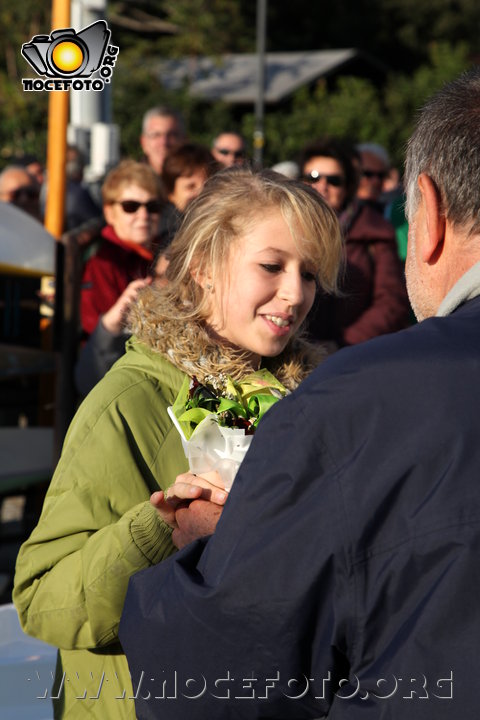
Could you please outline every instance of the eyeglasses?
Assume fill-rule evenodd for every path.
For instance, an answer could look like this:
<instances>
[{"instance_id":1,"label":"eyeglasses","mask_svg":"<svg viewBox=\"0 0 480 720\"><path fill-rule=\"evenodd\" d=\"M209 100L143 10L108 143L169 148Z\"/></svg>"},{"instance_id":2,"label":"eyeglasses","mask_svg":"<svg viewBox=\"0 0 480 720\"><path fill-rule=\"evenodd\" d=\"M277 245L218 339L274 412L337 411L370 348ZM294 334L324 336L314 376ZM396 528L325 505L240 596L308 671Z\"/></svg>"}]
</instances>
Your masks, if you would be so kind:
<instances>
[{"instance_id":1,"label":"eyeglasses","mask_svg":"<svg viewBox=\"0 0 480 720\"><path fill-rule=\"evenodd\" d=\"M303 181L311 184L315 184L323 179L330 185L336 187L340 187L344 185L344 179L342 175L336 174L321 174L314 170L308 174L301 175Z\"/></svg>"},{"instance_id":2,"label":"eyeglasses","mask_svg":"<svg viewBox=\"0 0 480 720\"><path fill-rule=\"evenodd\" d=\"M215 148L215 150L219 153L224 156L232 155L237 159L244 158L245 156L245 151L243 150L239 150L235 151L224 148Z\"/></svg>"},{"instance_id":3,"label":"eyeglasses","mask_svg":"<svg viewBox=\"0 0 480 720\"><path fill-rule=\"evenodd\" d=\"M385 171L384 171L362 170L362 175L367 178L370 179L377 178L380 180L384 180L387 174Z\"/></svg>"},{"instance_id":4,"label":"eyeglasses","mask_svg":"<svg viewBox=\"0 0 480 720\"><path fill-rule=\"evenodd\" d=\"M122 201L115 201L114 204L119 204L122 208L125 213L129 214L133 214L137 212L140 207L145 207L148 214L153 214L160 213L162 206L159 200L150 200L146 202L140 202L132 200L124 200Z\"/></svg>"}]
</instances>

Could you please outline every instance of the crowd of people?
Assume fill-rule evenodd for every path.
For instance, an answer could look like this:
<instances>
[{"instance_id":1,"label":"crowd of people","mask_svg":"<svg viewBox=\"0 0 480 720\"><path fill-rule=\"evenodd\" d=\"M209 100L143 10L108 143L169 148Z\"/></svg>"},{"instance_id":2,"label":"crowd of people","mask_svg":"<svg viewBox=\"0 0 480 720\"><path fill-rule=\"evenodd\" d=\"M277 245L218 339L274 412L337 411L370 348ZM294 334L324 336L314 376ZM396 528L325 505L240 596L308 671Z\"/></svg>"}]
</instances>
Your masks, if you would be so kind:
<instances>
[{"instance_id":1,"label":"crowd of people","mask_svg":"<svg viewBox=\"0 0 480 720\"><path fill-rule=\"evenodd\" d=\"M186 208L199 194L208 178L216 173L250 166L247 143L239 132L228 129L212 138L210 148L190 140L181 114L172 108L158 105L144 113L139 144L144 157L137 161L126 159L108 173L102 183L100 200L96 200L84 179L85 158L78 148L69 145L67 149L67 172L65 230L71 233L90 225L83 253L84 266L79 307L81 327L74 375L76 392L80 400L123 353L128 332L125 323L129 308L141 288L148 282L166 283L170 243L180 227ZM326 353L404 328L412 322L405 286L402 255L394 226L387 217L395 199L403 206L403 188L398 179L393 189L388 185L392 170L386 149L373 143L355 145L335 138L322 137L304 146L296 159L277 164L272 169L282 175L309 184L337 213L345 241L345 257L337 294L318 292L306 326L309 339L322 345ZM0 175L0 199L13 203L41 219L49 184L28 155L23 160L9 165Z\"/></svg>"},{"instance_id":2,"label":"crowd of people","mask_svg":"<svg viewBox=\"0 0 480 720\"><path fill-rule=\"evenodd\" d=\"M250 169L246 139L230 128L214 137L210 147L191 141L181 115L168 107L151 108L144 116L140 141L142 160L124 159L107 173L102 186L101 208L92 198L92 216L103 220L85 247L80 302L81 333L75 380L81 403L72 422L37 525L18 555L13 599L24 631L58 647L55 717L192 718L404 717L408 688L413 694L407 711L414 719L474 717L475 606L478 493L472 481L480 463L475 442L475 378L480 360L476 322L480 253L476 181L480 168L480 72L476 68L436 94L422 111L408 146L405 177L400 179L382 146L323 137L307 142L297 157L261 172ZM231 492L210 476L190 473L179 433L168 412L185 382L217 389L261 370L272 374L288 394L261 420ZM0 200L26 206L35 189L36 217L41 215L39 180L18 162L0 173ZM111 693L81 697L88 677L109 677ZM183 689L173 697L165 692L165 680L175 676ZM205 680L205 690L193 698L187 679ZM421 676L428 685L430 704L418 702ZM247 680L253 690L244 703ZM81 172L73 182L84 189Z\"/></svg>"}]
</instances>

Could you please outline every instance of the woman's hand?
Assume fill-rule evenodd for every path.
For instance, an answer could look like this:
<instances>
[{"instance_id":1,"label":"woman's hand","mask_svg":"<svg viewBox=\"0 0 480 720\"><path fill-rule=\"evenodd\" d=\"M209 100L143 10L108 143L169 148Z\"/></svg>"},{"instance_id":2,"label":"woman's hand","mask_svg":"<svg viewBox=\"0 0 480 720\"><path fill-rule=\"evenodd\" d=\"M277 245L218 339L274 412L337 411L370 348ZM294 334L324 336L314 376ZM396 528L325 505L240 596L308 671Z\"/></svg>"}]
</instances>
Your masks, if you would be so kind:
<instances>
[{"instance_id":1,"label":"woman's hand","mask_svg":"<svg viewBox=\"0 0 480 720\"><path fill-rule=\"evenodd\" d=\"M120 334L124 328L125 318L132 304L136 299L141 289L152 282L152 277L138 279L130 282L129 284L114 304L101 318L101 322L107 331L116 335Z\"/></svg>"},{"instance_id":2,"label":"woman's hand","mask_svg":"<svg viewBox=\"0 0 480 720\"><path fill-rule=\"evenodd\" d=\"M153 493L150 499L151 504L156 508L160 516L167 524L173 528L178 528L175 516L178 509L187 507L194 500L200 499L209 501L219 506L223 506L229 494L220 486L211 482L203 477L192 473L184 473L176 477L176 482L165 491L157 491ZM213 478L214 482L218 482L218 473Z\"/></svg>"}]
</instances>

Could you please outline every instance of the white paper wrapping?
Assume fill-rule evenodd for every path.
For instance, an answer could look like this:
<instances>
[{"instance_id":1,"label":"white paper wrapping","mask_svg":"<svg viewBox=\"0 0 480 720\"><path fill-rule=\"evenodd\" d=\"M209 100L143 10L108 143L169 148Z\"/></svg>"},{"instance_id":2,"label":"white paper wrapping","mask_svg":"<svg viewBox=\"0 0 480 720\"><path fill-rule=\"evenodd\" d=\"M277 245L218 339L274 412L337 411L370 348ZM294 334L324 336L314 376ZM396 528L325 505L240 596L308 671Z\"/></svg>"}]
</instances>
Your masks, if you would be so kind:
<instances>
[{"instance_id":1,"label":"white paper wrapping","mask_svg":"<svg viewBox=\"0 0 480 720\"><path fill-rule=\"evenodd\" d=\"M189 463L190 471L197 474L216 471L220 474L226 490L230 490L239 467L250 445L253 435L245 435L245 430L219 426L213 415L207 417L198 424L189 440L186 440L182 429L171 407L168 407L168 413L180 435L185 455Z\"/></svg>"}]
</instances>

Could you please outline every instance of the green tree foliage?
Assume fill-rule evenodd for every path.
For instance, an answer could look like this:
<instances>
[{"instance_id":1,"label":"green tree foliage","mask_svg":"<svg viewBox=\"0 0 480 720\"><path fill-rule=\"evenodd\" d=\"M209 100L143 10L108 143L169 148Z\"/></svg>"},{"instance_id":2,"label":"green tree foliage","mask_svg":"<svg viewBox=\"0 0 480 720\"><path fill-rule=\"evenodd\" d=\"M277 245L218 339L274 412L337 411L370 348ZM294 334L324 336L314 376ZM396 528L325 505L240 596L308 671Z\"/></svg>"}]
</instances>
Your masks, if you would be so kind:
<instances>
[{"instance_id":1,"label":"green tree foliage","mask_svg":"<svg viewBox=\"0 0 480 720\"><path fill-rule=\"evenodd\" d=\"M293 97L291 108L267 112L265 120L265 163L270 164L286 159L294 159L304 144L325 135L329 135L357 141L383 135L381 105L379 92L369 80L353 77L339 78L336 91L328 92L325 82L320 81L312 92L306 87L299 89ZM243 131L247 137L253 135L255 118L252 113L244 117ZM361 114L362 120L358 122Z\"/></svg>"},{"instance_id":2,"label":"green tree foliage","mask_svg":"<svg viewBox=\"0 0 480 720\"><path fill-rule=\"evenodd\" d=\"M480 6L477 0L383 0L380 14L381 22L374 52L383 53L389 42L393 41L400 54L397 62L392 58L393 66L401 70L404 63L412 56L417 66L428 60L431 52L430 47L431 43L449 42L452 46L464 41L475 54L479 50Z\"/></svg>"},{"instance_id":3,"label":"green tree foliage","mask_svg":"<svg viewBox=\"0 0 480 720\"><path fill-rule=\"evenodd\" d=\"M140 155L139 137L142 117L145 111L155 105L164 104L173 106L183 113L191 138L209 145L214 133L225 127L236 128L239 124L232 119L231 108L222 103L204 103L189 96L187 87L172 91L163 87L158 71L159 58L172 58L187 55L195 62L195 56L205 55L216 56L228 52L240 52L254 49L255 39L255 29L249 29L243 13L244 5L236 0L142 0L133 3L119 2L109 2L109 17L112 21L115 41L121 49L116 67L113 88L113 119L121 128L121 154L136 157ZM153 35L143 31L151 27L153 20L163 22L169 32ZM137 32L133 33L124 28L132 23L139 23ZM120 15L127 24L115 24Z\"/></svg>"},{"instance_id":4,"label":"green tree foliage","mask_svg":"<svg viewBox=\"0 0 480 720\"><path fill-rule=\"evenodd\" d=\"M384 106L385 124L388 134L387 146L396 165L401 166L403 159L405 146L412 129L413 122L417 111L431 95L445 83L453 79L470 66L468 46L463 41L452 47L449 43L432 43L429 48L429 61L417 69L412 75L398 74L391 74L384 90Z\"/></svg>"},{"instance_id":5,"label":"green tree foliage","mask_svg":"<svg viewBox=\"0 0 480 720\"><path fill-rule=\"evenodd\" d=\"M355 77L339 77L334 90L328 91L325 83L321 81L313 91L303 86L293 97L291 108L268 111L265 120L265 163L270 164L286 159L294 159L305 143L326 134L356 142L374 141L382 144L389 152L393 161L398 167L402 166L406 140L410 134L416 110L445 82L452 79L470 66L467 46L463 43L452 48L446 43L431 44L428 62L421 66L411 75L402 73L390 74L385 87L379 88L367 79ZM243 131L247 137L253 136L254 114L250 113L243 118Z\"/></svg>"},{"instance_id":6,"label":"green tree foliage","mask_svg":"<svg viewBox=\"0 0 480 720\"><path fill-rule=\"evenodd\" d=\"M321 2L313 3L309 0L271 0L268 6L268 51L285 50L341 48L355 47L381 59L396 72L411 72L429 60L429 45L433 42L447 42L453 45L465 41L474 55L479 53L480 5L477 0L340 0L327 4Z\"/></svg>"},{"instance_id":7,"label":"green tree foliage","mask_svg":"<svg viewBox=\"0 0 480 720\"><path fill-rule=\"evenodd\" d=\"M181 29L179 33L165 38L163 42L163 48L173 56L204 55L219 55L226 52L240 52L251 51L254 47L254 41L255 35L248 31L241 12L241 4L236 0L166 0L163 5L167 20Z\"/></svg>"},{"instance_id":8,"label":"green tree foliage","mask_svg":"<svg viewBox=\"0 0 480 720\"><path fill-rule=\"evenodd\" d=\"M2 120L0 124L0 162L6 165L12 156L26 152L35 153L41 158L45 155L46 134L47 98L41 93L24 93L22 87L21 78L31 76L33 71L21 55L20 50L23 43L27 42L36 34L43 34L50 31L50 3L43 0L22 0L22 3L0 3L0 116Z\"/></svg>"},{"instance_id":9,"label":"green tree foliage","mask_svg":"<svg viewBox=\"0 0 480 720\"><path fill-rule=\"evenodd\" d=\"M157 105L171 106L182 113L191 139L209 146L214 133L226 127L238 129L238 124L232 118L231 108L222 102L205 103L189 96L187 86L174 91L165 89L161 84L156 61L140 59L133 50L120 55L115 70L113 89L113 120L121 128L121 156L138 158L142 155L139 140L143 115L148 109Z\"/></svg>"},{"instance_id":10,"label":"green tree foliage","mask_svg":"<svg viewBox=\"0 0 480 720\"><path fill-rule=\"evenodd\" d=\"M473 0L337 0L328 7L303 0L272 0L268 3L267 51L351 47L365 49L382 61L395 60L382 88L363 78L340 77L334 86L320 82L313 88L304 87L281 106L265 108L265 165L294 157L305 142L326 133L355 140L373 140L385 145L398 165L402 162L405 141L410 132L415 110L444 82L465 69L478 52L477 32L480 25L480 4ZM157 71L159 59L187 54L217 56L226 52L253 51L255 43L255 20L256 0L108 0L107 18L120 51L112 83L113 97L112 121L120 125L122 154L140 156L138 139L143 111L156 104L165 103L179 108L185 116L191 139L209 144L212 137L226 127L242 131L251 143L255 116L223 103L206 103L190 97L187 86L174 91L164 88ZM34 35L50 32L51 0L24 0L0 3L0 166L11 156L22 151L45 155L48 93L23 93L21 78L32 74L20 51L21 45Z\"/></svg>"}]
</instances>

